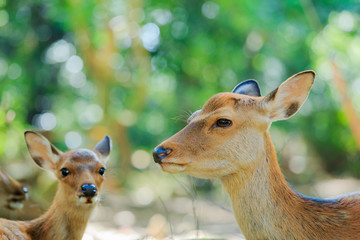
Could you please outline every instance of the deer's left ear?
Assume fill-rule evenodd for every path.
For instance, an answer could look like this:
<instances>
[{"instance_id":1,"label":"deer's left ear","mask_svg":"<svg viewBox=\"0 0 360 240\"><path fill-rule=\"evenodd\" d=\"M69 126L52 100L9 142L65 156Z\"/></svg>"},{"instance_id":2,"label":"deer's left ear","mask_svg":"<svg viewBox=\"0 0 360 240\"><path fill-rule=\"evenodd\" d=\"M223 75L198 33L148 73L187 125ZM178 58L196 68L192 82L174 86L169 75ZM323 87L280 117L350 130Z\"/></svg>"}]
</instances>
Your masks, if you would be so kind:
<instances>
[{"instance_id":1,"label":"deer's left ear","mask_svg":"<svg viewBox=\"0 0 360 240\"><path fill-rule=\"evenodd\" d=\"M99 152L102 157L103 161L106 163L108 159L111 149L111 140L109 136L107 134L103 139L96 144L93 150Z\"/></svg>"},{"instance_id":2,"label":"deer's left ear","mask_svg":"<svg viewBox=\"0 0 360 240\"><path fill-rule=\"evenodd\" d=\"M0 185L3 185L3 188L6 189L6 186L10 185L10 178L8 174L4 171L0 169Z\"/></svg>"},{"instance_id":3,"label":"deer's left ear","mask_svg":"<svg viewBox=\"0 0 360 240\"><path fill-rule=\"evenodd\" d=\"M254 96L258 97L262 95L261 94L259 86L256 80L254 80L250 79L252 80L247 80L238 84L232 91L234 93L246 95L250 96Z\"/></svg>"},{"instance_id":4,"label":"deer's left ear","mask_svg":"<svg viewBox=\"0 0 360 240\"><path fill-rule=\"evenodd\" d=\"M47 170L49 170L54 171L62 153L59 149L58 149L52 144L42 135L38 133L31 131L25 131L24 136L25 134L25 140L30 154L33 159L38 166Z\"/></svg>"},{"instance_id":5,"label":"deer's left ear","mask_svg":"<svg viewBox=\"0 0 360 240\"><path fill-rule=\"evenodd\" d=\"M266 96L261 100L262 107L268 110L268 115L271 121L275 121L280 120L287 119L294 115L298 111L305 101L313 84L315 77L315 71L308 70L294 75L281 84L279 87Z\"/></svg>"}]
</instances>

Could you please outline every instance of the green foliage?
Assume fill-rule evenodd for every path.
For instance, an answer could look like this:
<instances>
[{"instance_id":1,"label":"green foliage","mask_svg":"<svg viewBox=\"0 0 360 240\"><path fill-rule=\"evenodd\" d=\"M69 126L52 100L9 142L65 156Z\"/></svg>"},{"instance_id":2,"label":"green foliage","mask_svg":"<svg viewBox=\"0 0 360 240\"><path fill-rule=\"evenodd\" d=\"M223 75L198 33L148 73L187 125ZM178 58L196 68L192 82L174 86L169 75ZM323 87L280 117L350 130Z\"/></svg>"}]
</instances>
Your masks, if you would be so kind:
<instances>
[{"instance_id":1,"label":"green foliage","mask_svg":"<svg viewBox=\"0 0 360 240\"><path fill-rule=\"evenodd\" d=\"M199 109L210 96L220 91L229 91L240 81L251 78L257 79L261 85L263 94L269 93L288 77L304 69L313 69L318 73L315 85L306 104L298 115L285 123L275 123L281 133L288 135L298 133L304 139L312 155L320 160L327 171L334 174L347 173L359 176L360 164L359 154L335 85L329 60L334 58L348 83L349 93L358 111L360 107L359 81L360 42L358 4L353 1L317 1L313 3L307 0L274 2L268 1L134 1L118 0L91 1L19 1L0 1L0 158L2 166L13 160L20 161L26 154L22 133L27 128L45 130L47 136L61 149L91 145L108 133L114 138L113 166L120 170L116 176L121 183L137 169L130 164L134 150L144 149L149 152L160 142L183 127L189 112Z\"/></svg>"}]
</instances>

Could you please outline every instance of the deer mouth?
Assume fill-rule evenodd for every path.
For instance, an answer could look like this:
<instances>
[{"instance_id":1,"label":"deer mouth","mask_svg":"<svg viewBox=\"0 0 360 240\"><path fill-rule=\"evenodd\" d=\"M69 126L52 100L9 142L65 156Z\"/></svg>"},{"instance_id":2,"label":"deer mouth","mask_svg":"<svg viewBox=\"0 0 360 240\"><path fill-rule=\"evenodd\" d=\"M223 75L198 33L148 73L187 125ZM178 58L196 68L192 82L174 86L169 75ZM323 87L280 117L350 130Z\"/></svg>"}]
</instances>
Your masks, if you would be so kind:
<instances>
[{"instance_id":1,"label":"deer mouth","mask_svg":"<svg viewBox=\"0 0 360 240\"><path fill-rule=\"evenodd\" d=\"M185 166L189 164L187 163L183 163L169 162L163 162L159 164L162 166L172 165Z\"/></svg>"},{"instance_id":2,"label":"deer mouth","mask_svg":"<svg viewBox=\"0 0 360 240\"><path fill-rule=\"evenodd\" d=\"M174 173L183 172L188 164L189 163L183 163L167 162L161 162L160 165L163 171L170 173Z\"/></svg>"},{"instance_id":3,"label":"deer mouth","mask_svg":"<svg viewBox=\"0 0 360 240\"><path fill-rule=\"evenodd\" d=\"M91 205L96 203L100 200L99 199L98 195L92 196L94 197L89 197L84 195L80 195L79 198L79 200L80 204Z\"/></svg>"},{"instance_id":4,"label":"deer mouth","mask_svg":"<svg viewBox=\"0 0 360 240\"><path fill-rule=\"evenodd\" d=\"M8 208L10 210L15 210L23 208L24 205L23 200L11 199L6 206L6 208Z\"/></svg>"},{"instance_id":5,"label":"deer mouth","mask_svg":"<svg viewBox=\"0 0 360 240\"><path fill-rule=\"evenodd\" d=\"M10 196L7 201L7 205L5 207L9 209L10 210L15 210L23 208L24 204L24 202L27 198L27 194L22 195L15 193Z\"/></svg>"}]
</instances>

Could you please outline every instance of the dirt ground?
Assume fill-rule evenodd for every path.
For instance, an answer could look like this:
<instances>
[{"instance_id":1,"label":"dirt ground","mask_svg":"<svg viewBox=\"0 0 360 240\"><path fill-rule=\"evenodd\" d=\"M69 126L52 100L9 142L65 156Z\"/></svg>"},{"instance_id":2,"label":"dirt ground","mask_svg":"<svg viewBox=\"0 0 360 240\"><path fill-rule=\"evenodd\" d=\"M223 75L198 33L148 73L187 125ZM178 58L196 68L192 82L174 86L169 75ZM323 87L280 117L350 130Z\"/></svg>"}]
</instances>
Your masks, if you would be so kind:
<instances>
[{"instance_id":1,"label":"dirt ground","mask_svg":"<svg viewBox=\"0 0 360 240\"><path fill-rule=\"evenodd\" d=\"M245 239L238 227L232 211L228 197L224 193L223 200L216 202L212 199L206 199L198 195L195 199L190 196L173 197L163 200L154 198L151 203L145 202L146 204L140 205L133 200L128 194L105 189L101 203L96 207L86 230L83 240L136 240L141 239L154 240L160 239L171 240L200 239L217 240L221 239L232 240L241 240ZM353 179L331 179L319 182L310 186L301 186L295 187L299 192L313 196L327 198L350 192L359 191L360 181ZM31 219L44 212L47 209L40 209L39 204L27 200L26 207L18 212L6 212L0 211L0 216L13 219ZM146 201L146 195L140 195L140 200Z\"/></svg>"},{"instance_id":2,"label":"dirt ground","mask_svg":"<svg viewBox=\"0 0 360 240\"><path fill-rule=\"evenodd\" d=\"M210 200L204 199L196 199L195 201L187 197L172 198L164 202L155 201L152 205L145 208L134 206L128 197L120 197L116 194L107 194L103 200L102 205L98 206L88 226L85 234L83 240L129 240L146 239L150 240L157 239L178 240L191 239L226 240L245 240L237 225L229 202L215 203ZM307 186L302 186L295 188L300 192L319 197L326 198L330 198L342 194L350 192L359 191L360 181L353 179L329 179Z\"/></svg>"},{"instance_id":3,"label":"dirt ground","mask_svg":"<svg viewBox=\"0 0 360 240\"><path fill-rule=\"evenodd\" d=\"M102 203L95 211L85 233L84 240L103 240L122 239L126 240L145 239L210 239L219 239L240 240L244 239L238 228L234 217L230 209L215 204L209 201L203 200L194 200L184 197L174 198L165 202L154 202L150 207L142 208L137 206L133 206L128 198L117 195L107 194Z\"/></svg>"}]
</instances>

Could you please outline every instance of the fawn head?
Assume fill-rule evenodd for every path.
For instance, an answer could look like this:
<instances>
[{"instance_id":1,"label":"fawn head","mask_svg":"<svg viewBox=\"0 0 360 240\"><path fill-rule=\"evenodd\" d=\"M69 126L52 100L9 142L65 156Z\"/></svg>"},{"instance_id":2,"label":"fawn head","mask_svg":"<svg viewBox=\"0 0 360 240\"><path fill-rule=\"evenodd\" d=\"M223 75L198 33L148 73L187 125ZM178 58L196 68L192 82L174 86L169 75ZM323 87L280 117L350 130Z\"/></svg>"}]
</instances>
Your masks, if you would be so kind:
<instances>
[{"instance_id":1,"label":"fawn head","mask_svg":"<svg viewBox=\"0 0 360 240\"><path fill-rule=\"evenodd\" d=\"M4 171L0 168L0 192L3 197L0 197L5 200L5 203L1 205L3 205L7 208L11 210L19 209L23 207L23 203L27 198L28 189L25 187L20 183L14 179Z\"/></svg>"},{"instance_id":2,"label":"fawn head","mask_svg":"<svg viewBox=\"0 0 360 240\"><path fill-rule=\"evenodd\" d=\"M82 206L91 206L99 200L99 195L104 179L105 169L105 163L107 162L111 147L111 141L109 136L105 136L101 141L97 143L93 150L83 149L71 150L63 153L52 144L42 135L32 131L25 131L25 138L29 152L32 158L37 165L42 168L50 171L54 173L59 181L59 187L56 195L70 204Z\"/></svg>"},{"instance_id":3,"label":"fawn head","mask_svg":"<svg viewBox=\"0 0 360 240\"><path fill-rule=\"evenodd\" d=\"M155 148L153 154L155 162L161 165L162 170L171 173L183 172L189 175L201 178L219 178L242 170L255 169L256 165L265 154L265 135L271 122L289 118L295 114L305 101L313 83L315 76L314 71L305 71L290 77L277 88L265 97L261 97L259 86L255 80L248 80L237 85L232 92L219 93L210 98L201 109L195 112L189 117L187 126Z\"/></svg>"}]
</instances>

